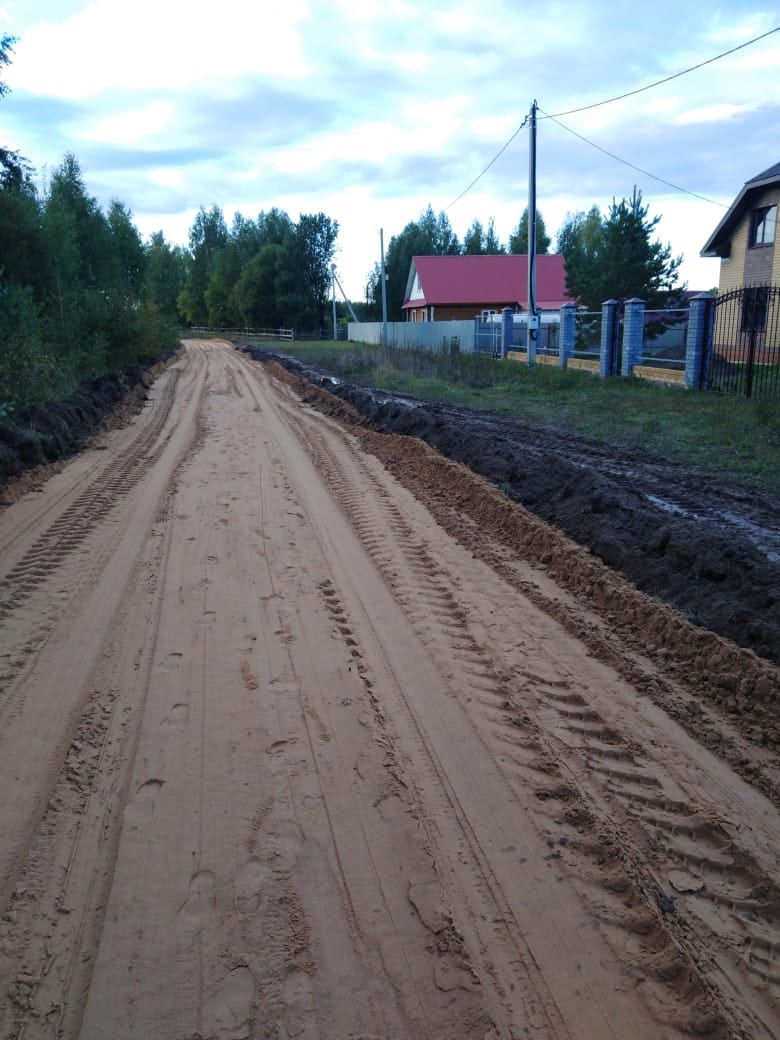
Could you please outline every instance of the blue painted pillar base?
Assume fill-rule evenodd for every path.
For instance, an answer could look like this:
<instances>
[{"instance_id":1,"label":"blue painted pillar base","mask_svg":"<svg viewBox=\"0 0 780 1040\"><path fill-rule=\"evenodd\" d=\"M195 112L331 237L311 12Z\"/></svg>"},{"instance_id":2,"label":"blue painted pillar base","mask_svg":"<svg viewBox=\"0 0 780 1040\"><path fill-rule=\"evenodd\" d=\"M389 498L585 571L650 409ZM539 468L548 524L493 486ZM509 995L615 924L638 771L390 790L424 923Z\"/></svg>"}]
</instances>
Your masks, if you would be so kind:
<instances>
[{"instance_id":1,"label":"blue painted pillar base","mask_svg":"<svg viewBox=\"0 0 780 1040\"><path fill-rule=\"evenodd\" d=\"M706 366L710 351L714 323L712 319L714 295L710 293L702 293L690 299L686 347L684 386L690 389L703 389L706 381Z\"/></svg>"},{"instance_id":2,"label":"blue painted pillar base","mask_svg":"<svg viewBox=\"0 0 780 1040\"><path fill-rule=\"evenodd\" d=\"M634 366L641 364L644 336L644 322L645 302L638 298L632 298L625 301L622 349L621 370L620 374L625 377L630 377L633 373Z\"/></svg>"},{"instance_id":3,"label":"blue painted pillar base","mask_svg":"<svg viewBox=\"0 0 780 1040\"><path fill-rule=\"evenodd\" d=\"M576 308L574 304L565 304L560 311L559 348L559 355L558 364L561 369L566 369L569 359L574 355L576 331Z\"/></svg>"}]
</instances>

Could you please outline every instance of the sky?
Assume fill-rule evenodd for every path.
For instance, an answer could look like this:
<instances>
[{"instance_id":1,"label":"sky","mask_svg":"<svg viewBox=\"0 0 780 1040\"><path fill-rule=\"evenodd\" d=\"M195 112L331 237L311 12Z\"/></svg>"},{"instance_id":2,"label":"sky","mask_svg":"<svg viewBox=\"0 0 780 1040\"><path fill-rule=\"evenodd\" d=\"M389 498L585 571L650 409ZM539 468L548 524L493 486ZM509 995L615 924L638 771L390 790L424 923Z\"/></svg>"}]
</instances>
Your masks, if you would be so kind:
<instances>
[{"instance_id":1,"label":"sky","mask_svg":"<svg viewBox=\"0 0 780 1040\"><path fill-rule=\"evenodd\" d=\"M198 206L220 205L229 223L236 209L251 217L276 205L292 215L323 211L340 223L336 266L349 296L363 300L367 275L379 255L379 229L384 227L385 243L430 202L436 212L444 208L461 238L474 219L491 219L505 242L528 201L528 134L524 129L483 177L460 201L450 205L489 162L522 122L533 100L553 114L612 97L696 64L780 24L780 12L769 3L659 0L645 5L589 0L574 2L339 0L0 0L0 30L18 37L12 63L4 72L11 91L0 103L0 144L20 150L34 165L40 185L68 150L77 154L88 189L104 206L117 197L129 206L144 236L161 229L169 240L184 244ZM719 263L698 253L745 181L780 160L780 32L767 39L651 91L560 120L573 130L648 172L714 201L704 202L627 167L544 119L538 125L537 204L553 235L568 213L609 205L639 187L659 223L655 235L685 257L681 275L692 289L716 286Z\"/></svg>"}]
</instances>

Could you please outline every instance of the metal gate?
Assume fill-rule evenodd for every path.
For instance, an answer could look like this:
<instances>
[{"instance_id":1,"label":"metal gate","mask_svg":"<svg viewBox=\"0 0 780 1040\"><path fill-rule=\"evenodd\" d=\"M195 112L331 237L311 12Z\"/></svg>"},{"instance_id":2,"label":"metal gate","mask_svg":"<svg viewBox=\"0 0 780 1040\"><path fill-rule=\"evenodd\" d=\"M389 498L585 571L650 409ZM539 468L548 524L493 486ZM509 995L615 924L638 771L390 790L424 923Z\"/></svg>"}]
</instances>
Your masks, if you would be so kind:
<instances>
[{"instance_id":1,"label":"metal gate","mask_svg":"<svg viewBox=\"0 0 780 1040\"><path fill-rule=\"evenodd\" d=\"M502 341L503 331L501 322L483 321L475 318L475 332L474 337L475 351L497 358L503 357Z\"/></svg>"},{"instance_id":2,"label":"metal gate","mask_svg":"<svg viewBox=\"0 0 780 1040\"><path fill-rule=\"evenodd\" d=\"M780 286L763 285L740 288L719 296L715 299L712 311L711 343L705 377L707 388L717 392L765 400L780 399Z\"/></svg>"},{"instance_id":3,"label":"metal gate","mask_svg":"<svg viewBox=\"0 0 780 1040\"><path fill-rule=\"evenodd\" d=\"M621 374L623 343L623 334L625 307L623 298L615 301L613 322L611 328L611 336L608 347L608 375L616 376Z\"/></svg>"}]
</instances>

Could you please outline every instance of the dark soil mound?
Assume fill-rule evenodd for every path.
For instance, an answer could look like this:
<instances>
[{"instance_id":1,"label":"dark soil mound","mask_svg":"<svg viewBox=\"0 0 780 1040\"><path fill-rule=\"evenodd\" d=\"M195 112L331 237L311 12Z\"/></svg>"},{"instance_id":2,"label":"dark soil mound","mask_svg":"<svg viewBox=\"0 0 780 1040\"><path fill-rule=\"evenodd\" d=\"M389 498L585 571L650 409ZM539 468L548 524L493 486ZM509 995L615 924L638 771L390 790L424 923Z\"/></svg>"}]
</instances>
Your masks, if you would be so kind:
<instances>
[{"instance_id":1,"label":"dark soil mound","mask_svg":"<svg viewBox=\"0 0 780 1040\"><path fill-rule=\"evenodd\" d=\"M147 371L165 357L144 365L136 364L121 372L97 377L64 400L31 405L12 416L0 418L0 487L17 477L29 468L50 463L73 454L94 431L103 418L140 382Z\"/></svg>"},{"instance_id":2,"label":"dark soil mound","mask_svg":"<svg viewBox=\"0 0 780 1040\"><path fill-rule=\"evenodd\" d=\"M350 384L333 382L325 373L292 359L273 355L284 366L349 403L377 431L418 437L451 459L467 465L538 516L556 525L643 590L674 606L697 624L727 637L769 659L780 663L780 505L770 495L751 493L680 464L550 431L493 415L403 397ZM251 350L258 359L271 357L266 352Z\"/></svg>"}]
</instances>

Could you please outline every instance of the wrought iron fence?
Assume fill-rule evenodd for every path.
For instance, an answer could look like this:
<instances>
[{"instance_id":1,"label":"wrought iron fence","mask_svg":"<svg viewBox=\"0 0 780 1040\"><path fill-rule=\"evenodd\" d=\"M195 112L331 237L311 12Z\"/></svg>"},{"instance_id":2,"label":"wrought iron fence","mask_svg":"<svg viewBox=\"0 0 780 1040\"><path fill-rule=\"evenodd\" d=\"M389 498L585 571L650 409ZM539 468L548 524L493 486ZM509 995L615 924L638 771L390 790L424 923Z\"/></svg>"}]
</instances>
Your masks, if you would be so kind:
<instances>
[{"instance_id":1,"label":"wrought iron fence","mask_svg":"<svg viewBox=\"0 0 780 1040\"><path fill-rule=\"evenodd\" d=\"M739 288L716 298L712 309L711 346L707 363L705 380L707 388L717 392L765 400L780 399L780 286L763 285Z\"/></svg>"}]
</instances>

